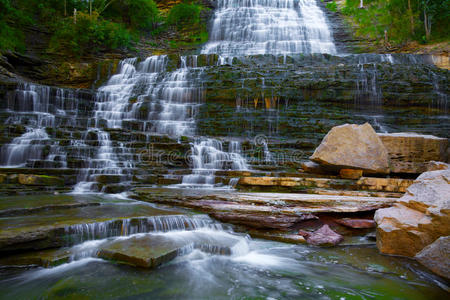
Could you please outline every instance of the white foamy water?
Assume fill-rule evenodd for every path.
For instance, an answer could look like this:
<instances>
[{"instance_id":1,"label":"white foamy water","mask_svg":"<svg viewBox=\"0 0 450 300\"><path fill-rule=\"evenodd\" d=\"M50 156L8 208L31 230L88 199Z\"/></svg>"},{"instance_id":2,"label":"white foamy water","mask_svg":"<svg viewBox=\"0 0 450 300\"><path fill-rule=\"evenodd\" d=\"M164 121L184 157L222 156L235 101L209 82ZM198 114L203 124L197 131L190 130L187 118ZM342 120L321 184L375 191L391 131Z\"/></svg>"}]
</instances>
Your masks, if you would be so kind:
<instances>
[{"instance_id":1,"label":"white foamy water","mask_svg":"<svg viewBox=\"0 0 450 300\"><path fill-rule=\"evenodd\" d=\"M209 41L202 50L203 54L217 53L223 57L233 57L249 55L264 54L323 53L336 54L336 49L323 12L317 5L316 0L218 0L217 6Z\"/></svg>"}]
</instances>

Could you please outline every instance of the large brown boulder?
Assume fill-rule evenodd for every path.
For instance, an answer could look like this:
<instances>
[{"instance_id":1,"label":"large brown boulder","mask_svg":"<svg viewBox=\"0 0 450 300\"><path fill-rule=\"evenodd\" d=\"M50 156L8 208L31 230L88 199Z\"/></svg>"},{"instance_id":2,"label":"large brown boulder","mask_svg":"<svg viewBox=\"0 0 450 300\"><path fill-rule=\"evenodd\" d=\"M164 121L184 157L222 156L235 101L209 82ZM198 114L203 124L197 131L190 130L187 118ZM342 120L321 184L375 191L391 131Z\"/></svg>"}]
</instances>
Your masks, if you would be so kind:
<instances>
[{"instance_id":1,"label":"large brown boulder","mask_svg":"<svg viewBox=\"0 0 450 300\"><path fill-rule=\"evenodd\" d=\"M445 237L441 237L431 244L426 247L416 255L416 259L422 264L432 271L439 275L448 279L450 279L450 235Z\"/></svg>"},{"instance_id":2,"label":"large brown boulder","mask_svg":"<svg viewBox=\"0 0 450 300\"><path fill-rule=\"evenodd\" d=\"M376 211L374 219L377 224L377 245L380 251L383 253L413 257L425 247L433 242L439 237L450 235L450 170L442 170L440 171L433 171L424 173L418 177L414 184L410 186L404 196L391 208L380 209Z\"/></svg>"},{"instance_id":3,"label":"large brown boulder","mask_svg":"<svg viewBox=\"0 0 450 300\"><path fill-rule=\"evenodd\" d=\"M339 169L343 168L350 169L358 169L363 170L367 173L380 173L385 174L389 173L389 159L387 150L378 136L370 124L366 123L362 125L349 124L333 127L310 158L311 160L327 167Z\"/></svg>"},{"instance_id":4,"label":"large brown boulder","mask_svg":"<svg viewBox=\"0 0 450 300\"><path fill-rule=\"evenodd\" d=\"M389 153L391 172L398 173L408 173L419 174L427 171L434 166L432 162L430 166L431 161L445 162L447 158L448 139L429 135L424 135L413 133L390 133L392 134L379 133L378 135Z\"/></svg>"}]
</instances>

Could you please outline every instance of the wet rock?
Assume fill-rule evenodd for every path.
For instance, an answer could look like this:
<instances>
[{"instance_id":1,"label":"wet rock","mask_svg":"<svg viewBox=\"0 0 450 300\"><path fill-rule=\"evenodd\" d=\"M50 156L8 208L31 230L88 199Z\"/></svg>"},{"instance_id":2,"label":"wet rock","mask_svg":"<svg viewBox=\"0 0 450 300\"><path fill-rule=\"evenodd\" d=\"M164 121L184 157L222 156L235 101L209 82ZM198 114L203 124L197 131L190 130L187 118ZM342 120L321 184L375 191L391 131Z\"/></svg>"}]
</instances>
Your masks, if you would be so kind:
<instances>
[{"instance_id":1,"label":"wet rock","mask_svg":"<svg viewBox=\"0 0 450 300\"><path fill-rule=\"evenodd\" d=\"M7 175L5 174L0 174L0 184L1 184L5 183L7 179Z\"/></svg>"},{"instance_id":2,"label":"wet rock","mask_svg":"<svg viewBox=\"0 0 450 300\"><path fill-rule=\"evenodd\" d=\"M152 236L151 238L147 237L135 237L124 240L114 241L104 246L98 251L98 256L105 259L113 260L135 266L147 268L153 268L165 262L167 262L175 258L177 254L186 244L175 241L162 236Z\"/></svg>"},{"instance_id":3,"label":"wet rock","mask_svg":"<svg viewBox=\"0 0 450 300\"><path fill-rule=\"evenodd\" d=\"M388 153L385 147L370 124L366 123L362 125L349 124L333 127L328 133L310 158L311 160L327 167L340 169L342 168L361 169L368 173L380 173L385 174L389 173L389 162Z\"/></svg>"},{"instance_id":4,"label":"wet rock","mask_svg":"<svg viewBox=\"0 0 450 300\"><path fill-rule=\"evenodd\" d=\"M204 252L223 255L230 255L233 248L241 241L238 237L227 233L217 232L210 234L205 232L187 231L175 233L175 236L168 235L148 234L144 236L134 237L112 241L102 246L98 253L99 257L112 260L139 267L153 268L193 249L199 249Z\"/></svg>"},{"instance_id":5,"label":"wet rock","mask_svg":"<svg viewBox=\"0 0 450 300\"><path fill-rule=\"evenodd\" d=\"M56 266L68 262L72 253L66 249L49 249L51 250L46 250L34 252L29 252L16 255L8 256L0 259L0 265L7 266L39 266L47 268Z\"/></svg>"},{"instance_id":6,"label":"wet rock","mask_svg":"<svg viewBox=\"0 0 450 300\"><path fill-rule=\"evenodd\" d=\"M393 133L391 134L378 134L378 135L388 151L389 155L391 172L398 173L408 173L419 174L428 170L428 162L433 161L438 161L445 162L447 158L448 139L429 135L425 135L413 133Z\"/></svg>"},{"instance_id":7,"label":"wet rock","mask_svg":"<svg viewBox=\"0 0 450 300\"><path fill-rule=\"evenodd\" d=\"M352 228L359 229L375 228L376 226L375 222L373 220L367 219L358 219L345 218L341 219L336 219L335 222L344 226Z\"/></svg>"},{"instance_id":8,"label":"wet rock","mask_svg":"<svg viewBox=\"0 0 450 300\"><path fill-rule=\"evenodd\" d=\"M264 239L277 241L286 243L297 244L301 244L306 243L306 241L304 237L300 235L296 234L285 233L275 232L256 230L250 230L249 233L253 238L262 238Z\"/></svg>"},{"instance_id":9,"label":"wet rock","mask_svg":"<svg viewBox=\"0 0 450 300\"><path fill-rule=\"evenodd\" d=\"M299 222L305 220L318 218L311 214L307 214L299 216L294 216L279 214L273 215L249 213L227 212L215 212L210 214L211 216L223 222L226 222L234 224L244 225L253 228L267 228L283 230L287 230L294 225Z\"/></svg>"},{"instance_id":10,"label":"wet rock","mask_svg":"<svg viewBox=\"0 0 450 300\"><path fill-rule=\"evenodd\" d=\"M427 246L418 253L416 254L415 258L423 265L435 273L450 280L450 236L445 236L438 239L431 244Z\"/></svg>"},{"instance_id":11,"label":"wet rock","mask_svg":"<svg viewBox=\"0 0 450 300\"><path fill-rule=\"evenodd\" d=\"M39 175L35 175L19 174L18 178L18 182L21 184L25 185L29 185L50 186L60 186L64 185L64 181L62 178L51 176Z\"/></svg>"},{"instance_id":12,"label":"wet rock","mask_svg":"<svg viewBox=\"0 0 450 300\"><path fill-rule=\"evenodd\" d=\"M308 243L313 245L322 246L333 246L338 244L344 240L343 236L335 232L327 225L323 225L322 227L315 231L311 233L307 233L303 231L299 232L299 234L305 237L307 242Z\"/></svg>"},{"instance_id":13,"label":"wet rock","mask_svg":"<svg viewBox=\"0 0 450 300\"><path fill-rule=\"evenodd\" d=\"M375 213L374 219L377 224L377 246L382 253L407 256L411 257L415 256L418 252L441 236L446 236L450 235L450 170L428 172L424 173L418 177L414 184L409 187L405 195L393 207L379 210Z\"/></svg>"},{"instance_id":14,"label":"wet rock","mask_svg":"<svg viewBox=\"0 0 450 300\"><path fill-rule=\"evenodd\" d=\"M358 179L363 176L363 172L362 170L348 169L341 169L339 173L341 178L346 179Z\"/></svg>"}]
</instances>

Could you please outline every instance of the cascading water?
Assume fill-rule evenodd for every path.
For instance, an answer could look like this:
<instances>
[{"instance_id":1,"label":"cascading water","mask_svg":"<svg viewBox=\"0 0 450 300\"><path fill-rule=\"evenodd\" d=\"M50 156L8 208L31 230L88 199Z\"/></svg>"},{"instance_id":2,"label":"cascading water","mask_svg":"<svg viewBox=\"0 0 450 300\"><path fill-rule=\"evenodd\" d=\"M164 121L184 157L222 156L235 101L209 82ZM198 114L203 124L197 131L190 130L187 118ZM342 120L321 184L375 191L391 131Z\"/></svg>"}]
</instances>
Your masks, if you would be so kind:
<instances>
[{"instance_id":1,"label":"cascading water","mask_svg":"<svg viewBox=\"0 0 450 300\"><path fill-rule=\"evenodd\" d=\"M96 157L89 162L88 168L81 171L78 186L74 189L78 192L92 189L96 175L103 175L121 176L125 180L130 179L131 172L135 165L136 158L132 151L120 143L113 145L108 130L117 129L139 131L148 136L154 134L166 134L172 137L179 137L185 135L193 136L195 129L195 115L203 96L202 89L196 86L198 82L192 77L198 75L188 67L186 57L180 57L180 68L172 72L167 72L167 56L152 56L139 63L136 58L126 59L120 63L118 73L110 78L107 84L100 88L96 99L94 115L90 122L92 127L87 130L86 135L97 135L98 148ZM191 64L194 69L197 65L196 56L192 56Z\"/></svg>"},{"instance_id":2,"label":"cascading water","mask_svg":"<svg viewBox=\"0 0 450 300\"><path fill-rule=\"evenodd\" d=\"M223 144L220 140L212 139L200 138L193 143L191 147L192 152L190 158L192 162L193 168L192 174L183 176L181 187L194 187L211 188L217 186L215 180L215 172L219 170L247 170L248 168L247 164L243 155L240 142L236 141L230 141L228 151L224 150Z\"/></svg>"},{"instance_id":3,"label":"cascading water","mask_svg":"<svg viewBox=\"0 0 450 300\"><path fill-rule=\"evenodd\" d=\"M63 168L67 167L66 158L66 154L61 148L58 141L52 140L46 129L54 129L59 126L75 126L78 109L78 95L72 91L58 88L54 88L28 83L22 83L18 88L7 104L7 112L15 112L4 123L7 125L24 125L26 131L22 135L15 137L9 144L5 144L1 149L0 160L0 165L7 167L26 167Z\"/></svg>"},{"instance_id":4,"label":"cascading water","mask_svg":"<svg viewBox=\"0 0 450 300\"><path fill-rule=\"evenodd\" d=\"M323 12L317 5L316 0L218 0L217 6L210 36L210 41L202 48L202 53L216 53L224 57L235 57L247 55L266 54L282 55L300 53L337 53Z\"/></svg>"}]
</instances>

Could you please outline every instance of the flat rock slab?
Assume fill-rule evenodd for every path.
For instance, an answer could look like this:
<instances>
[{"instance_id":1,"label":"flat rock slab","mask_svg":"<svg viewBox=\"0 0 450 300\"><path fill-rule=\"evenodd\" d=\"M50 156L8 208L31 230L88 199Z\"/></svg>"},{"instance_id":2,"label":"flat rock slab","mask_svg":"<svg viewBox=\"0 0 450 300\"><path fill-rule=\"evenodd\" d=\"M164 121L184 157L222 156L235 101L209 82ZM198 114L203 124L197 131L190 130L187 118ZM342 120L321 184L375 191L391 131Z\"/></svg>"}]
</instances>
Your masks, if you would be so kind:
<instances>
[{"instance_id":1,"label":"flat rock slab","mask_svg":"<svg viewBox=\"0 0 450 300\"><path fill-rule=\"evenodd\" d=\"M187 245L183 242L181 243L174 240L168 239L162 236L156 236L151 238L145 237L135 237L123 240L115 241L103 246L98 252L98 256L105 259L112 260L140 267L149 268L153 268L165 262L167 262L175 258L180 250Z\"/></svg>"},{"instance_id":2,"label":"flat rock slab","mask_svg":"<svg viewBox=\"0 0 450 300\"><path fill-rule=\"evenodd\" d=\"M116 240L108 243L102 246L97 255L101 258L112 260L139 267L149 268L153 268L171 260L190 249L200 249L205 252L216 254L228 255L232 253L232 248L240 242L239 238L223 232L213 232L209 233L203 232L194 232L176 232L161 234L147 234L140 236Z\"/></svg>"},{"instance_id":3,"label":"flat rock slab","mask_svg":"<svg viewBox=\"0 0 450 300\"><path fill-rule=\"evenodd\" d=\"M72 253L69 249L63 249L55 249L45 250L34 252L23 253L15 255L8 256L0 259L0 266L18 266L22 267L33 266L39 266L47 268L56 266L68 262Z\"/></svg>"},{"instance_id":4,"label":"flat rock slab","mask_svg":"<svg viewBox=\"0 0 450 300\"><path fill-rule=\"evenodd\" d=\"M16 197L8 198L5 203L1 203L2 212L7 215L0 218L0 252L13 252L17 250L37 249L66 246L70 245L67 229L82 225L87 228L86 224L99 224L115 222L122 224L124 219L128 219L166 215L175 215L180 213L174 211L159 209L133 201L116 201L109 199L96 199L94 203L87 199L81 201L70 198L46 196L45 200L36 198L22 198ZM94 207L87 204L95 203ZM50 202L54 199L55 203ZM23 208L19 208L21 204Z\"/></svg>"}]
</instances>

